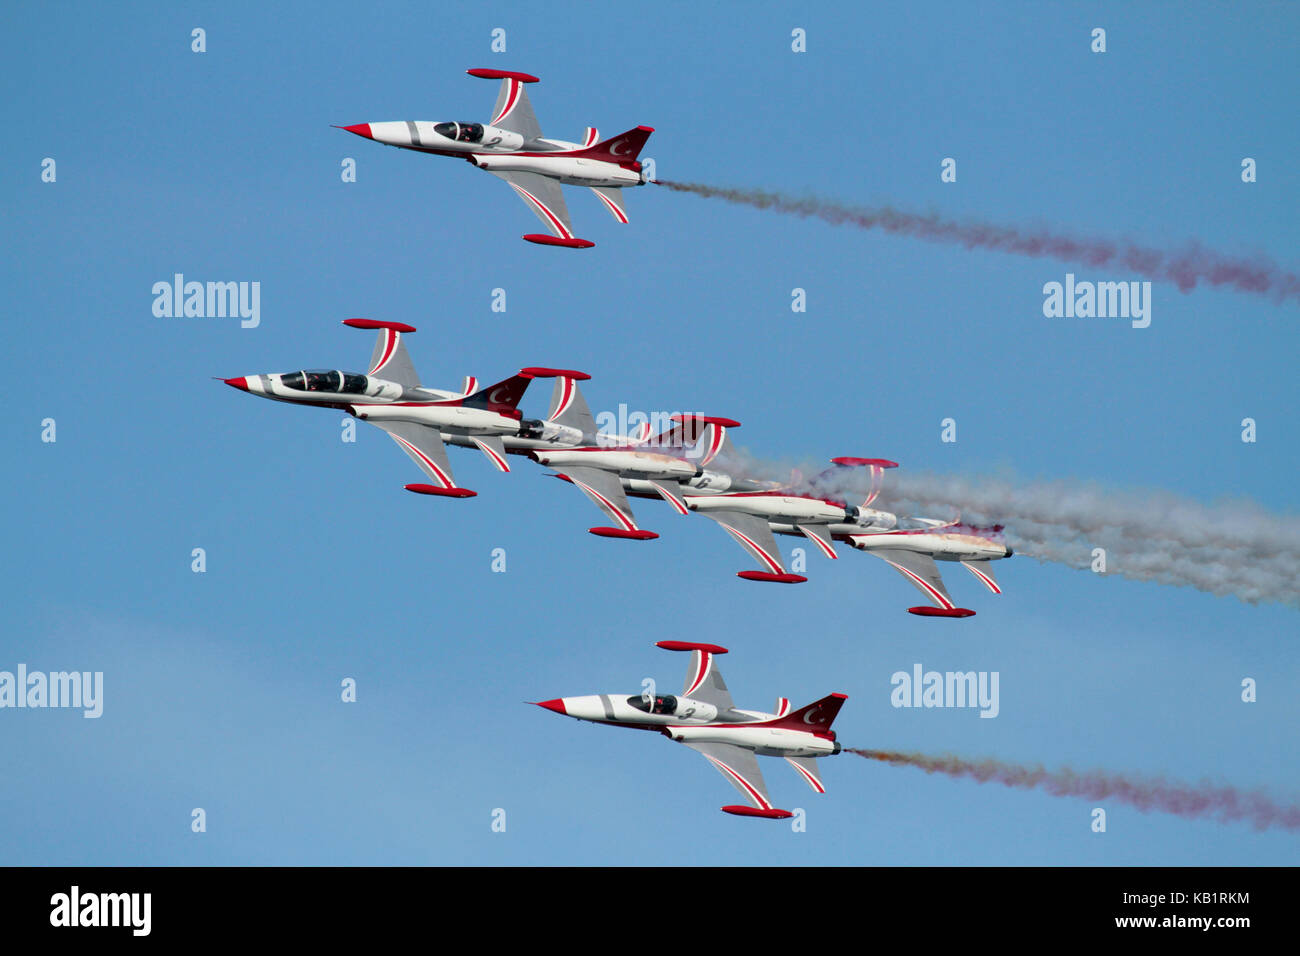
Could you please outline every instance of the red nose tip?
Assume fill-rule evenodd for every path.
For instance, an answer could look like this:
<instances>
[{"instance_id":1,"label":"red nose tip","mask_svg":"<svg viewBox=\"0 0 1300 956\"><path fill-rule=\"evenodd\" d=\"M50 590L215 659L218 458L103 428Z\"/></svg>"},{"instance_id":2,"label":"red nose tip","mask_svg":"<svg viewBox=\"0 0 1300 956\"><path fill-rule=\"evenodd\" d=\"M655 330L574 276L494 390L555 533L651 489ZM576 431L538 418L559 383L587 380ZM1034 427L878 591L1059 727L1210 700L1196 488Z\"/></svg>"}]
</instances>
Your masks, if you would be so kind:
<instances>
[{"instance_id":1,"label":"red nose tip","mask_svg":"<svg viewBox=\"0 0 1300 956\"><path fill-rule=\"evenodd\" d=\"M236 378L224 379L224 383L228 385L244 391L249 391L249 389L246 377L240 377Z\"/></svg>"},{"instance_id":2,"label":"red nose tip","mask_svg":"<svg viewBox=\"0 0 1300 956\"><path fill-rule=\"evenodd\" d=\"M348 126L336 127L366 138L373 139L370 124L365 123Z\"/></svg>"},{"instance_id":3,"label":"red nose tip","mask_svg":"<svg viewBox=\"0 0 1300 956\"><path fill-rule=\"evenodd\" d=\"M537 706L544 708L563 715L568 715L562 699L553 699L548 701L537 702Z\"/></svg>"}]
</instances>

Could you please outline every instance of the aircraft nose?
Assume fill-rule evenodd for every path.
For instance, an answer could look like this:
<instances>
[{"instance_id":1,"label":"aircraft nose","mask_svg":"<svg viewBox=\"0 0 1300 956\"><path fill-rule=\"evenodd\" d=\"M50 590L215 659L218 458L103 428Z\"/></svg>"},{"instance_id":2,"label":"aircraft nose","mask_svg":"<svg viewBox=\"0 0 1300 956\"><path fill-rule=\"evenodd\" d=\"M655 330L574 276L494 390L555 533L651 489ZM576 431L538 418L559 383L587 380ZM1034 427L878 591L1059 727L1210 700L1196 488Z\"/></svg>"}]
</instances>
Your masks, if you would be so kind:
<instances>
[{"instance_id":1,"label":"aircraft nose","mask_svg":"<svg viewBox=\"0 0 1300 956\"><path fill-rule=\"evenodd\" d=\"M374 139L369 122L347 126L336 127L363 137L370 139Z\"/></svg>"},{"instance_id":2,"label":"aircraft nose","mask_svg":"<svg viewBox=\"0 0 1300 956\"><path fill-rule=\"evenodd\" d=\"M537 706L544 708L563 715L567 715L568 713L565 707L563 699L554 699L541 702L536 702Z\"/></svg>"},{"instance_id":3,"label":"aircraft nose","mask_svg":"<svg viewBox=\"0 0 1300 956\"><path fill-rule=\"evenodd\" d=\"M246 377L240 377L236 378L223 379L224 383L230 386L247 392L250 390Z\"/></svg>"},{"instance_id":4,"label":"aircraft nose","mask_svg":"<svg viewBox=\"0 0 1300 956\"><path fill-rule=\"evenodd\" d=\"M1005 557L1009 558L1015 554L1014 549L1008 546L1006 549L1006 553Z\"/></svg>"}]
</instances>

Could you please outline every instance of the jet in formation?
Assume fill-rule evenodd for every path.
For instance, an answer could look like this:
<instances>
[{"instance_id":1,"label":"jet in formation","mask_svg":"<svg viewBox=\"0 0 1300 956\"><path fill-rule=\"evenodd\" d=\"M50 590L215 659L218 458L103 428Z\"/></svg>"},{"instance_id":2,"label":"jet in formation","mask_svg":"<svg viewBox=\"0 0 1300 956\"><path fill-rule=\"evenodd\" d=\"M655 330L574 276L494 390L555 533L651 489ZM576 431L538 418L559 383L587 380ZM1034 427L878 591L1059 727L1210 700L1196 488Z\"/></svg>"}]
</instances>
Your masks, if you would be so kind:
<instances>
[{"instance_id":1,"label":"jet in formation","mask_svg":"<svg viewBox=\"0 0 1300 956\"><path fill-rule=\"evenodd\" d=\"M578 720L657 732L702 754L741 794L750 805L726 805L720 809L734 815L776 819L792 817L792 812L773 806L756 757L761 756L782 757L815 793L825 793L816 759L841 753L842 747L831 727L847 695L835 693L793 711L787 698L778 698L774 714L736 708L715 661L717 655L728 653L726 648L711 644L665 640L655 646L671 651L688 652L692 655L681 695L659 695L647 692L640 695L606 694L566 697L539 702L537 706Z\"/></svg>"},{"instance_id":2,"label":"jet in formation","mask_svg":"<svg viewBox=\"0 0 1300 956\"><path fill-rule=\"evenodd\" d=\"M807 482L798 479L785 488L685 495L685 506L712 519L764 567L760 569L737 572L744 579L782 583L803 583L806 577L786 571L774 534L807 538L827 559L838 559L834 544L840 542L884 560L920 591L933 604L908 608L909 612L921 616L960 618L973 616L975 611L957 606L948 594L936 561L960 563L994 594L1002 593L989 563L1014 554L1001 538L1001 528L975 528L958 521L903 517L870 507L879 495L883 473L898 464L885 459L842 457L831 459L833 467ZM870 475L870 489L859 506L848 503L842 489L853 484L844 473L860 467Z\"/></svg>"},{"instance_id":3,"label":"jet in formation","mask_svg":"<svg viewBox=\"0 0 1300 956\"><path fill-rule=\"evenodd\" d=\"M976 613L954 603L945 585L937 562L960 564L992 593L1001 594L991 562L1012 556L998 526L980 529L959 520L901 516L874 507L886 472L898 464L881 458L837 457L828 469L808 480L797 474L786 484L738 474L740 458L731 447L729 432L741 424L733 419L698 414L674 416L658 436L646 424L627 436L601 433L578 384L591 376L575 370L530 366L486 388L467 376L458 390L422 386L402 338L416 329L402 323L353 318L344 325L378 333L368 371L306 370L223 379L230 386L276 401L336 409L383 429L430 479L406 485L406 490L441 497L468 498L477 493L455 483L446 445L479 449L497 471L510 472L509 455L529 457L581 491L614 523L587 529L596 536L647 541L660 535L639 525L628 499L662 500L680 515L700 514L717 522L761 567L737 572L745 580L791 584L807 582L805 576L787 569L775 535L792 536L811 543L828 559L837 559L836 543L885 560L931 603L907 609L917 616L967 618ZM525 418L518 407L531 381L541 378L555 379L549 410L544 419Z\"/></svg>"},{"instance_id":4,"label":"jet in formation","mask_svg":"<svg viewBox=\"0 0 1300 956\"><path fill-rule=\"evenodd\" d=\"M402 337L417 330L408 324L353 318L342 323L353 328L379 331L369 368L365 374L338 370L306 370L223 379L230 386L275 401L337 409L385 430L433 483L406 484L407 491L461 499L478 494L455 483L445 444L479 448L498 471L510 472L507 453L521 454L554 444L579 444L587 437L570 423L575 400L580 402L575 382L591 377L578 371L529 366L493 385L481 387L475 377L466 377L460 390L442 390L421 385ZM556 378L550 414L546 420L525 419L517 407L532 380L540 378Z\"/></svg>"},{"instance_id":5,"label":"jet in formation","mask_svg":"<svg viewBox=\"0 0 1300 956\"><path fill-rule=\"evenodd\" d=\"M468 75L502 82L491 119L486 123L469 122L390 121L363 123L339 128L386 145L431 154L461 158L507 182L528 205L552 234L526 234L522 238L533 243L574 248L590 248L594 243L574 235L561 185L588 187L618 223L629 222L621 190L650 181L638 157L653 129L640 125L601 142L597 129L587 127L582 144L543 137L524 86L540 81L530 74L492 69L470 69Z\"/></svg>"}]
</instances>

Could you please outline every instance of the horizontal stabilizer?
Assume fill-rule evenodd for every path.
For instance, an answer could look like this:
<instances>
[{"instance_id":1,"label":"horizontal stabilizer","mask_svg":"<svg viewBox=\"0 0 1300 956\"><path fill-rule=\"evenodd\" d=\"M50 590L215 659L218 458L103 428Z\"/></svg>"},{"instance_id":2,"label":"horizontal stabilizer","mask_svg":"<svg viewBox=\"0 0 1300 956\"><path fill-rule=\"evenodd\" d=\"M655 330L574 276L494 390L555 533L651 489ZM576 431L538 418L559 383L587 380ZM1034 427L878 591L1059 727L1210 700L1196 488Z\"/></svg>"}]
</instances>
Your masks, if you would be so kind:
<instances>
[{"instance_id":1,"label":"horizontal stabilizer","mask_svg":"<svg viewBox=\"0 0 1300 956\"><path fill-rule=\"evenodd\" d=\"M485 455L495 468L502 472L510 471L502 438L494 435L469 435L470 439Z\"/></svg>"},{"instance_id":2,"label":"horizontal stabilizer","mask_svg":"<svg viewBox=\"0 0 1300 956\"><path fill-rule=\"evenodd\" d=\"M666 501L681 515L689 515L689 510L682 496L680 482L668 480L657 480L650 482L660 496Z\"/></svg>"},{"instance_id":3,"label":"horizontal stabilizer","mask_svg":"<svg viewBox=\"0 0 1300 956\"><path fill-rule=\"evenodd\" d=\"M816 758L806 757L786 757L787 762L791 764L813 791L820 794L826 792L824 786L821 781Z\"/></svg>"},{"instance_id":4,"label":"horizontal stabilizer","mask_svg":"<svg viewBox=\"0 0 1300 956\"><path fill-rule=\"evenodd\" d=\"M995 594L1001 594L1002 590L995 579L991 561L961 561L962 565L986 586L988 590Z\"/></svg>"},{"instance_id":5,"label":"horizontal stabilizer","mask_svg":"<svg viewBox=\"0 0 1300 956\"><path fill-rule=\"evenodd\" d=\"M629 222L624 202L622 189L613 187L589 187L617 222L625 224Z\"/></svg>"},{"instance_id":6,"label":"horizontal stabilizer","mask_svg":"<svg viewBox=\"0 0 1300 956\"><path fill-rule=\"evenodd\" d=\"M831 536L824 525L797 525L799 531L812 541L827 558L834 559L839 558L834 550Z\"/></svg>"}]
</instances>

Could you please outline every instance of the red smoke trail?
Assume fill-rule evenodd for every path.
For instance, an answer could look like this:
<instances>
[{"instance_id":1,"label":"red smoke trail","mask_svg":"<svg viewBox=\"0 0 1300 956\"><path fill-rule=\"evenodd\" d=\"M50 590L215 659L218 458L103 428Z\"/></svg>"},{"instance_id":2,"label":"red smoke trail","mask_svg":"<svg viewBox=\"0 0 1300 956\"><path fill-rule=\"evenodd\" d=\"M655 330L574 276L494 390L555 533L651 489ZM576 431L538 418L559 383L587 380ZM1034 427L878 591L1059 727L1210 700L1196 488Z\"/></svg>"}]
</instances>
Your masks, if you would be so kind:
<instances>
[{"instance_id":1,"label":"red smoke trail","mask_svg":"<svg viewBox=\"0 0 1300 956\"><path fill-rule=\"evenodd\" d=\"M659 180L658 184L673 190L802 217L813 217L835 225L850 225L933 242L947 243L1032 257L1047 257L1098 268L1107 266L1123 268L1153 280L1174 282L1183 293L1192 290L1199 281L1240 291L1271 295L1277 300L1300 299L1300 276L1269 261L1233 258L1191 242L1181 252L1165 251L1107 239L1070 237L1041 230L1029 230L974 221L961 222L885 207L869 208L849 206L818 198L799 199L758 189L734 189Z\"/></svg>"},{"instance_id":2,"label":"red smoke trail","mask_svg":"<svg viewBox=\"0 0 1300 956\"><path fill-rule=\"evenodd\" d=\"M969 778L981 783L990 781L1021 789L1040 789L1055 796L1082 797L1092 800L1114 799L1144 811L1157 810L1192 819L1214 818L1224 822L1248 820L1258 829L1277 827L1292 830L1300 829L1300 804L1280 805L1260 791L1242 792L1232 787L1203 783L1195 785L1097 771L1076 772L1067 768L1049 772L1038 766L1017 765L990 758L971 760L951 755L933 756L908 752L846 748L846 752L895 765L916 767L928 773L940 773L959 778Z\"/></svg>"}]
</instances>

